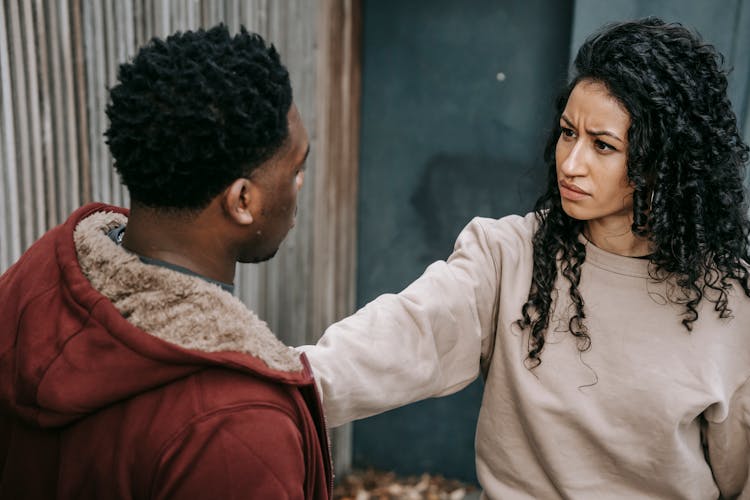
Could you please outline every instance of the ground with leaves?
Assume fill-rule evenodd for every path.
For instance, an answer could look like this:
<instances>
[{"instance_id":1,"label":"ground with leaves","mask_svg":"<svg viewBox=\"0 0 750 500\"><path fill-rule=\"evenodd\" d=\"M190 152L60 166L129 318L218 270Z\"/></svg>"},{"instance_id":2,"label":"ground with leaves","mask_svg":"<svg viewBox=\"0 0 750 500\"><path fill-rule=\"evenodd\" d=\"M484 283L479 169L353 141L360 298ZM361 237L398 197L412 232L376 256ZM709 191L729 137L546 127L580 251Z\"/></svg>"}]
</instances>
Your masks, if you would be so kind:
<instances>
[{"instance_id":1,"label":"ground with leaves","mask_svg":"<svg viewBox=\"0 0 750 500\"><path fill-rule=\"evenodd\" d=\"M479 499L479 491L475 486L458 481L444 478L438 475L432 476L427 474L411 477L398 477L395 473L371 470L364 471L354 471L350 474L338 479L333 494L334 500L472 500Z\"/></svg>"}]
</instances>

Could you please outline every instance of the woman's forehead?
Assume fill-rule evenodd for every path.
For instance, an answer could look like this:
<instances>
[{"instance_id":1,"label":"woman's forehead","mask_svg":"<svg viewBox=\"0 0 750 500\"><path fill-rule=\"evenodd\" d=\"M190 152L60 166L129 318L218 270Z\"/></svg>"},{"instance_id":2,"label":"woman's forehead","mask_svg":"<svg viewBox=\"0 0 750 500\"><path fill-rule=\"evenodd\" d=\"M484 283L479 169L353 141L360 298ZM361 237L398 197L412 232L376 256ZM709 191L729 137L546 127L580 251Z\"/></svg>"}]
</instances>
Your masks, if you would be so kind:
<instances>
[{"instance_id":1,"label":"woman's forehead","mask_svg":"<svg viewBox=\"0 0 750 500\"><path fill-rule=\"evenodd\" d=\"M603 83L590 80L583 80L577 84L571 92L563 114L568 120L584 120L587 127L605 127L610 128L614 127L624 131L628 130L630 123L630 115L619 100L613 96Z\"/></svg>"}]
</instances>

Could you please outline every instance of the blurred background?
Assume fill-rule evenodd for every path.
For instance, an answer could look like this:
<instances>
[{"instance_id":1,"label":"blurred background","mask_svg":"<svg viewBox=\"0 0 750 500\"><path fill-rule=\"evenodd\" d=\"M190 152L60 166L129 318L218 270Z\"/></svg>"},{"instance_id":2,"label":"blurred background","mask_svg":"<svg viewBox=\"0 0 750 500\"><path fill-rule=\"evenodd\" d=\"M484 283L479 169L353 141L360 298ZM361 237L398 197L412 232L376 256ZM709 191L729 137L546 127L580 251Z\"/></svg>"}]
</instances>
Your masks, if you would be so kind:
<instances>
[{"instance_id":1,"label":"blurred background","mask_svg":"<svg viewBox=\"0 0 750 500\"><path fill-rule=\"evenodd\" d=\"M328 325L385 292L397 292L418 276L431 261L447 257L460 230L474 215L496 217L529 211L540 192L545 173L540 160L553 115L553 100L566 81L569 65L580 43L603 23L654 15L693 27L723 53L731 72L729 92L746 142L750 139L750 0L609 0L462 0L0 0L0 272L5 271L34 240L86 201L100 201L128 206L127 194L120 186L103 139L107 90L115 81L117 67L152 37L224 22L235 32L241 24L275 44L290 70L296 101L311 137L312 149L297 225L277 257L268 263L242 267L236 279L238 295L286 342L295 345L314 342ZM341 474L353 467L393 470L400 474L439 474L475 483L473 435L483 386L478 380L461 393L446 398L425 401L337 429L333 435L336 470Z\"/></svg>"}]
</instances>

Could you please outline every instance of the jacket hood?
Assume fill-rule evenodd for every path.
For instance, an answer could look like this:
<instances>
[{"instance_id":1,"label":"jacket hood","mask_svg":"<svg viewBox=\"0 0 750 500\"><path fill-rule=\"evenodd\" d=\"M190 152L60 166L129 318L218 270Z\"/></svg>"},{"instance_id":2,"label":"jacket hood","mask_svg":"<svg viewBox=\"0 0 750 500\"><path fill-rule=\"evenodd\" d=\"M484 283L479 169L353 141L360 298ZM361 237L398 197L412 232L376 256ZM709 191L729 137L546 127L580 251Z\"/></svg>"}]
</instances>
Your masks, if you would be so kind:
<instances>
[{"instance_id":1,"label":"jacket hood","mask_svg":"<svg viewBox=\"0 0 750 500\"><path fill-rule=\"evenodd\" d=\"M0 279L0 404L7 410L34 425L45 427L63 426L112 404L212 366L222 366L288 384L310 386L314 382L306 360L280 342L260 319L231 294L201 279L161 267L144 264L139 258L112 242L106 231L127 221L127 210L100 204L93 204L79 209L62 225L50 231L34 244Z\"/></svg>"}]
</instances>

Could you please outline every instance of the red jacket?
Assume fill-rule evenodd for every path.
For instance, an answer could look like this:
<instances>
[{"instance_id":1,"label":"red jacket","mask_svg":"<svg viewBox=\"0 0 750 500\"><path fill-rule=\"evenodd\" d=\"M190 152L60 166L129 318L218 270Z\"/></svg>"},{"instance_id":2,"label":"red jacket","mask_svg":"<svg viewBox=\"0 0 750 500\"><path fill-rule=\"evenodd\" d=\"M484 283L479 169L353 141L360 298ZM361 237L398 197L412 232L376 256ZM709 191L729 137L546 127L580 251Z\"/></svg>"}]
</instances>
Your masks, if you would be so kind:
<instances>
[{"instance_id":1,"label":"red jacket","mask_svg":"<svg viewBox=\"0 0 750 500\"><path fill-rule=\"evenodd\" d=\"M124 221L127 211L99 204L80 208L67 221L40 238L0 280L0 498L110 499L114 498L327 499L331 492L331 464L323 418L309 364L280 343L260 320L226 292L202 279L143 263L110 240L104 231Z\"/></svg>"}]
</instances>

